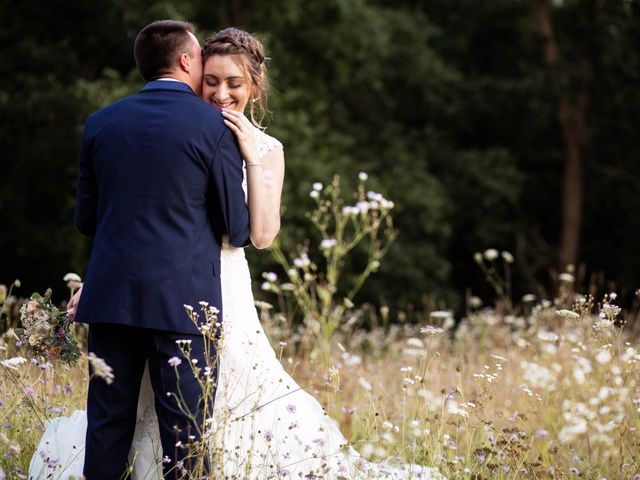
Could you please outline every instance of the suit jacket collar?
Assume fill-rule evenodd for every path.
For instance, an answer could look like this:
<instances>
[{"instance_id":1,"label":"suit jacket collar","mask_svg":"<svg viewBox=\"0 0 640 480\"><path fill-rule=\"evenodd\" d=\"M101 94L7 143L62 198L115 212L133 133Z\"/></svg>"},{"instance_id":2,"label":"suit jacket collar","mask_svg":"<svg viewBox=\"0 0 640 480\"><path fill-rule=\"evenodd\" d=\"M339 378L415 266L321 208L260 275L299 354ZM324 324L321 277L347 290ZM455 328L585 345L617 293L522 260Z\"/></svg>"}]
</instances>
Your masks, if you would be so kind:
<instances>
[{"instance_id":1,"label":"suit jacket collar","mask_svg":"<svg viewBox=\"0 0 640 480\"><path fill-rule=\"evenodd\" d=\"M194 91L185 83L178 81L163 81L153 80L146 83L142 91L152 91L156 90L173 91L178 91L191 94L196 95Z\"/></svg>"}]
</instances>

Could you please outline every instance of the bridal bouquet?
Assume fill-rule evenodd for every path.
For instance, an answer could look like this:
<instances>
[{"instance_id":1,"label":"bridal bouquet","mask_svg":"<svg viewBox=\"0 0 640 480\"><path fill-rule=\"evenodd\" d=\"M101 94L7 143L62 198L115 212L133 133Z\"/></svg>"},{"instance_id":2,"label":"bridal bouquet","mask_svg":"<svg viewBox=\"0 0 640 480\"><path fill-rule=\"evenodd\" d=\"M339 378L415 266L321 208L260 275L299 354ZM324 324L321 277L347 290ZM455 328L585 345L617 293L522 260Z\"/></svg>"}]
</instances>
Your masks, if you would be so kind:
<instances>
[{"instance_id":1,"label":"bridal bouquet","mask_svg":"<svg viewBox=\"0 0 640 480\"><path fill-rule=\"evenodd\" d=\"M43 296L35 292L28 302L23 305L20 311L20 317L22 328L17 329L17 333L22 343L32 355L45 357L49 360L60 359L70 365L74 365L80 356L80 350L76 340L69 329L71 321L67 317L66 313L57 308L51 301L52 292L49 288Z\"/></svg>"}]
</instances>

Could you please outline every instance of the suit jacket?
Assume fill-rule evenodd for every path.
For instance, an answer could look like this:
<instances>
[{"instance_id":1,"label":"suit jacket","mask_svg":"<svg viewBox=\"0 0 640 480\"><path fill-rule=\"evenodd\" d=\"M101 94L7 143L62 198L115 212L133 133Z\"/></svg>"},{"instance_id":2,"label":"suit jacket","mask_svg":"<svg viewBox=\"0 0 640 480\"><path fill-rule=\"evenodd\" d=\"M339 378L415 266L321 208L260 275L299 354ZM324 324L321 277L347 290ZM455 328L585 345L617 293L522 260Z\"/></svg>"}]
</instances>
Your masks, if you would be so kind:
<instances>
[{"instance_id":1,"label":"suit jacket","mask_svg":"<svg viewBox=\"0 0 640 480\"><path fill-rule=\"evenodd\" d=\"M184 333L198 333L182 306L189 303L199 310L198 301L206 301L222 310L220 279L220 252L222 237L226 235L231 246L241 247L249 244L249 215L242 186L242 162L234 134L225 126L219 110L205 103L183 82L151 81L139 93L123 99L89 116L86 122L80 155L75 223L82 234L95 237L76 318L83 323L112 323Z\"/></svg>"}]
</instances>

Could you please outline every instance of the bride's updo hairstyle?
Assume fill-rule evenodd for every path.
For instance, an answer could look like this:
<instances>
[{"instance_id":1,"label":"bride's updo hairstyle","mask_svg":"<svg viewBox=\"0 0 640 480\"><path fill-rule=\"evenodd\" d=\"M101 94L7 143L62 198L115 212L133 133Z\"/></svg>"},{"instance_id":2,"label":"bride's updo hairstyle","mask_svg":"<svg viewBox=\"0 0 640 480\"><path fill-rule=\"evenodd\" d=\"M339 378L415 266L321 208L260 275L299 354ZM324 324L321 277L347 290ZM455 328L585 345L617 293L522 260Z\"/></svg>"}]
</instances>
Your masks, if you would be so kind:
<instances>
[{"instance_id":1,"label":"bride's updo hairstyle","mask_svg":"<svg viewBox=\"0 0 640 480\"><path fill-rule=\"evenodd\" d=\"M259 127L267 112L267 94L269 87L266 69L266 59L263 44L253 35L245 31L235 28L228 28L218 32L205 41L202 52L203 64L210 57L218 55L238 55L242 60L241 68L246 79L252 87L249 100L250 118L255 125Z\"/></svg>"}]
</instances>

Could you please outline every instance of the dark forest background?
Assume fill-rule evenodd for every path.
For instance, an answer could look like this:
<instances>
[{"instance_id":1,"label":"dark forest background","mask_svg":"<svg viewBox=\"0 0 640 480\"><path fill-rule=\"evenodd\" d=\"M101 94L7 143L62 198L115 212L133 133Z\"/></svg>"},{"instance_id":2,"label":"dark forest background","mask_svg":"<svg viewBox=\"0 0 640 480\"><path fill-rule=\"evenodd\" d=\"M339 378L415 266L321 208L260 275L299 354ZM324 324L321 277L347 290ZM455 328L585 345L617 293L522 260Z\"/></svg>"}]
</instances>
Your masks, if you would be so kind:
<instances>
[{"instance_id":1,"label":"dark forest background","mask_svg":"<svg viewBox=\"0 0 640 480\"><path fill-rule=\"evenodd\" d=\"M379 270L363 290L359 299L406 309L406 304L462 307L466 289L490 298L472 253L493 247L514 253L515 295L553 289L555 276L568 262L579 266L579 282L617 290L628 302L640 284L640 151L637 131L640 124L640 3L626 0L484 0L227 0L135 1L113 0L1 0L0 5L0 158L0 284L22 279L21 296L51 286L64 297L63 275L70 270L83 274L91 244L72 225L77 155L84 118L91 112L142 87L142 79L135 70L132 48L137 31L152 20L171 17L195 22L200 40L222 27L237 26L258 34L267 47L272 85L267 132L283 141L287 165L281 242L290 246L311 234L303 213L313 206L308 194L313 181L327 182L335 172L353 185L359 170L369 172L371 187L394 201L398 238ZM253 251L249 257L257 282L261 270L274 267L269 253Z\"/></svg>"}]
</instances>

